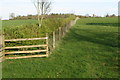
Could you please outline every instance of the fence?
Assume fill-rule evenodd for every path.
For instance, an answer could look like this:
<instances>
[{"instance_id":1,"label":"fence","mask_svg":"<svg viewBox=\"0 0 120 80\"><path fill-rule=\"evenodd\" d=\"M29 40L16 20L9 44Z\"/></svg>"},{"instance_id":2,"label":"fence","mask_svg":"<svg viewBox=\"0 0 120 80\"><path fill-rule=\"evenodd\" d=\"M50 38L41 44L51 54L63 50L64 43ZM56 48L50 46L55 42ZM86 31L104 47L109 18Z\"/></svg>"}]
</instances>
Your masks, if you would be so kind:
<instances>
[{"instance_id":1,"label":"fence","mask_svg":"<svg viewBox=\"0 0 120 80\"><path fill-rule=\"evenodd\" d=\"M69 22L69 23L62 27L60 27L50 34L48 35L49 37L48 42L49 46L48 44L49 48L49 52L53 52L52 51L56 46L59 41L59 39L60 41L63 36L64 38L65 33L68 32L69 29L75 24L76 24L76 22L79 18L78 17L74 20Z\"/></svg>"},{"instance_id":2,"label":"fence","mask_svg":"<svg viewBox=\"0 0 120 80\"><path fill-rule=\"evenodd\" d=\"M2 53L4 54L1 54L5 56L0 58L7 59L12 59L25 58L38 57L47 57L48 55L48 36L46 33L46 37L40 38L32 38L22 39L18 39L4 40L4 42L11 42L24 41L29 41L42 40L46 40L46 44L36 45L23 46L19 46L7 47L2 47L5 49L2 49ZM29 50L25 51L27 50L23 51L19 51L7 52L5 50L15 49L22 48L35 48L36 47L44 47L42 49L34 50ZM34 54L33 56L33 54L28 56L21 56L19 55L19 56L15 54L25 54L35 53L39 53L40 52L45 52L45 54L36 54L38 55ZM9 57L6 56L11 55L13 56L14 54L14 57L9 56Z\"/></svg>"},{"instance_id":3,"label":"fence","mask_svg":"<svg viewBox=\"0 0 120 80\"><path fill-rule=\"evenodd\" d=\"M13 59L24 58L39 57L48 57L49 55L56 46L57 42L63 37L64 37L65 33L74 25L79 18L75 18L77 19L73 21L70 21L69 23L62 27L60 27L56 30L54 32L47 34L46 32L46 36L41 38L35 38L19 39L3 40L4 39L3 37L1 41L0 45L1 43L0 52L0 61L7 59ZM11 42L24 41L34 41L37 40L45 40L45 44L37 45L21 46L15 46L9 47L5 47L5 43L7 42ZM33 50L28 50L26 51L27 50L20 51L6 52L6 50L16 49L29 48L36 48L34 47L38 48L42 48L41 49ZM21 56L18 54L28 54L28 56L25 55ZM40 52L44 52L44 54L39 54ZM13 55L11 56L8 55Z\"/></svg>"}]
</instances>

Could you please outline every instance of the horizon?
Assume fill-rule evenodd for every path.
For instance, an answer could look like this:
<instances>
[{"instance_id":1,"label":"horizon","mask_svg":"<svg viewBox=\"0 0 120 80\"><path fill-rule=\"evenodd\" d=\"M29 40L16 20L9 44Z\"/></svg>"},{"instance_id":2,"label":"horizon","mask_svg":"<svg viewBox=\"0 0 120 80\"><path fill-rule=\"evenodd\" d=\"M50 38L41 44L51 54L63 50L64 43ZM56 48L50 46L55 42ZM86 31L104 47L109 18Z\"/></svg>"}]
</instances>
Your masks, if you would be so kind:
<instances>
[{"instance_id":1,"label":"horizon","mask_svg":"<svg viewBox=\"0 0 120 80\"><path fill-rule=\"evenodd\" d=\"M61 0L51 0L52 2L52 9L50 13L59 13L57 14L62 13L62 14L65 13L63 14L70 13L74 13L75 15L79 15L86 16L84 15L89 14L91 17L94 14L98 16L102 16L103 17L107 14L111 15L113 14L118 15L118 2L120 1L116 0L110 0L112 1L107 0L105 1L103 0L99 1L91 0L83 0L85 1L81 0L83 1L77 0L72 1L66 0L67 1ZM2 13L0 13L0 17L2 17L2 20L7 19L9 19L9 14L11 13L15 13L16 16L20 15L22 16L26 16L30 14L32 15L36 15L37 13L36 9L33 4L31 0L11 0L13 1L6 0L2 0L0 3L0 9Z\"/></svg>"}]
</instances>

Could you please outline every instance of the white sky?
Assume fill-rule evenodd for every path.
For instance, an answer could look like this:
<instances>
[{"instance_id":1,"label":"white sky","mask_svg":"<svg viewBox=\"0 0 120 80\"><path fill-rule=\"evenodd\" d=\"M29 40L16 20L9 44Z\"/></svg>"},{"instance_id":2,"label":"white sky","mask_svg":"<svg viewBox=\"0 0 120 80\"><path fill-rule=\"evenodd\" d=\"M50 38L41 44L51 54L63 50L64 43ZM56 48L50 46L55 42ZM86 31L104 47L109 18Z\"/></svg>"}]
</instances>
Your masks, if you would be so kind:
<instances>
[{"instance_id":1,"label":"white sky","mask_svg":"<svg viewBox=\"0 0 120 80\"><path fill-rule=\"evenodd\" d=\"M51 13L74 13L80 15L91 14L89 15L95 14L99 16L103 16L107 14L107 13L110 14L114 14L118 15L118 1L120 0L50 0L54 3L52 5L52 9ZM36 10L32 2L32 0L0 0L0 17L2 17L4 19L9 18L9 13L15 13L17 15L22 15L33 14L37 14Z\"/></svg>"}]
</instances>

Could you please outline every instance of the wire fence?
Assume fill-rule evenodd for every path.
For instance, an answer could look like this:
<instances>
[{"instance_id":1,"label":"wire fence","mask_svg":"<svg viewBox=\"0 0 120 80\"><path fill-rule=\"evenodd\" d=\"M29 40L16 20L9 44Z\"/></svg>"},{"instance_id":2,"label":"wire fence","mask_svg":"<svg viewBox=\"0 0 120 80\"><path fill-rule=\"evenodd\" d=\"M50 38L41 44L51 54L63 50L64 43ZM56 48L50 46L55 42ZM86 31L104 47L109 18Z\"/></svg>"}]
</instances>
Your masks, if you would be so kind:
<instances>
[{"instance_id":1,"label":"wire fence","mask_svg":"<svg viewBox=\"0 0 120 80\"><path fill-rule=\"evenodd\" d=\"M76 24L76 22L79 18L78 17L74 20L67 23L69 24L64 25L66 26L60 27L53 32L48 35L48 42L49 52L50 54L57 45L59 41L59 39L60 41L62 37L63 38L66 33L67 32L68 32L71 27L75 24Z\"/></svg>"}]
</instances>

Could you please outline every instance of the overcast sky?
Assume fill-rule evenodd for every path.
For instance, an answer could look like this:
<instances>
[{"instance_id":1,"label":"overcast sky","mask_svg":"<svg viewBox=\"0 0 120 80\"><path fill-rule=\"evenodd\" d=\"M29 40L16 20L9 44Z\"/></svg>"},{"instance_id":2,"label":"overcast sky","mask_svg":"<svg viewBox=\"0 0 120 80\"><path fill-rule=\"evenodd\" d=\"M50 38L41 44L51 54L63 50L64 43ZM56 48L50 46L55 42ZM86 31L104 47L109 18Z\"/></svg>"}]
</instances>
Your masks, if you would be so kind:
<instances>
[{"instance_id":1,"label":"overcast sky","mask_svg":"<svg viewBox=\"0 0 120 80\"><path fill-rule=\"evenodd\" d=\"M88 14L90 15L95 14L99 16L103 16L107 14L107 13L110 14L114 14L118 15L118 1L120 0L51 0L53 4L52 5L52 9L51 13L74 13L78 15L84 15ZM11 13L15 13L17 15L21 15L34 14L32 15L37 14L36 10L32 2L32 0L0 0L0 17L2 17L4 19L9 18L9 14Z\"/></svg>"}]
</instances>

